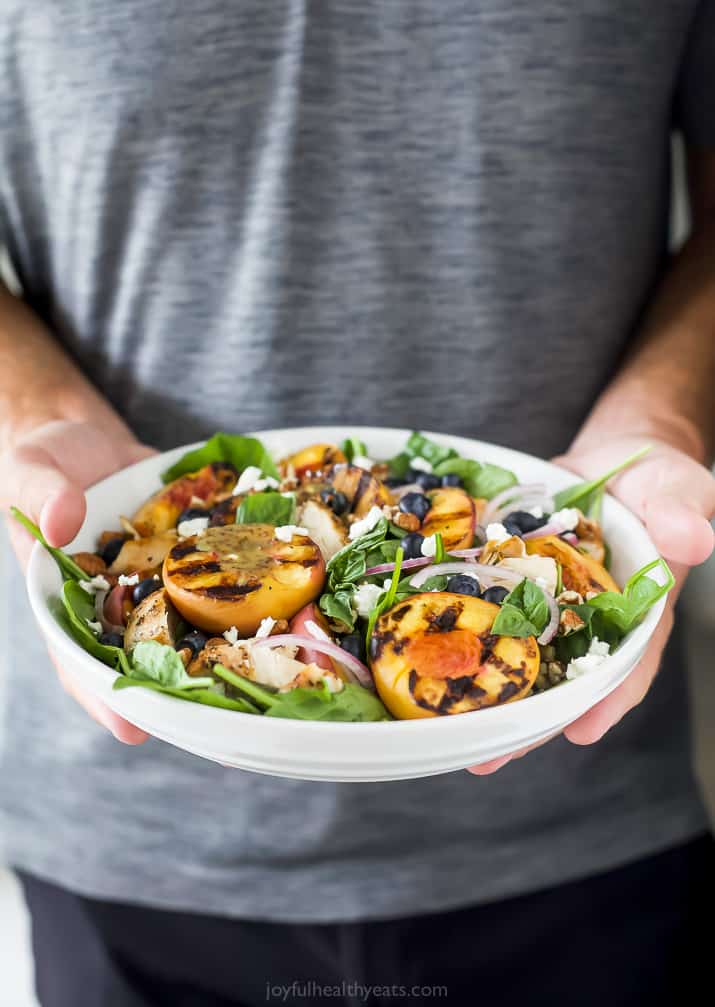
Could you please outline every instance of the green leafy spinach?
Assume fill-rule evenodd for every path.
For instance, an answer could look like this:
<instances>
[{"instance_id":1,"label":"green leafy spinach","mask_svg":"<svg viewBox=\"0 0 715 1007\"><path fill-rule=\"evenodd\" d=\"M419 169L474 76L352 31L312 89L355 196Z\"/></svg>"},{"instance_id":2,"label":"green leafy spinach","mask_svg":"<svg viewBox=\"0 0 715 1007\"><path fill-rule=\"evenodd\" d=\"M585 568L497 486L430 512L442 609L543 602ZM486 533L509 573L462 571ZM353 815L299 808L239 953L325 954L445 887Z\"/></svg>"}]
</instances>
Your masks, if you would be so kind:
<instances>
[{"instance_id":1,"label":"green leafy spinach","mask_svg":"<svg viewBox=\"0 0 715 1007\"><path fill-rule=\"evenodd\" d=\"M279 478L279 473L271 456L259 439L245 436L218 432L209 439L204 446L187 452L176 462L161 474L162 482L167 483L185 474L194 472L212 462L221 461L233 464L239 472L250 466L257 466L265 476Z\"/></svg>"}]
</instances>

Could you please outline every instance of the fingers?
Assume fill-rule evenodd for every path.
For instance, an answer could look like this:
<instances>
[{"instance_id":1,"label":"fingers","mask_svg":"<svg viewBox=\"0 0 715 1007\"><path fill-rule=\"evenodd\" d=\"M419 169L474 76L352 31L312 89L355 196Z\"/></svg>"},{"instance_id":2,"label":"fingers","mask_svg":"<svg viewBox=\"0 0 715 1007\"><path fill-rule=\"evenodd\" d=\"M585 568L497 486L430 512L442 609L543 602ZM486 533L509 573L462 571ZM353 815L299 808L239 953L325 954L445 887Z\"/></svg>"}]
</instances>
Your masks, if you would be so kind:
<instances>
[{"instance_id":1,"label":"fingers","mask_svg":"<svg viewBox=\"0 0 715 1007\"><path fill-rule=\"evenodd\" d=\"M563 733L573 744L588 745L597 742L631 710L642 702L650 688L658 669L664 648L673 625L672 607L669 606L659 622L643 657L636 667L615 690L566 728Z\"/></svg>"},{"instance_id":2,"label":"fingers","mask_svg":"<svg viewBox=\"0 0 715 1007\"><path fill-rule=\"evenodd\" d=\"M672 493L665 493L646 500L644 504L644 516L647 529L656 547L666 559L693 566L704 562L712 552L715 541L715 534L709 520L704 516L708 511L707 500L705 493L699 503L680 498Z\"/></svg>"},{"instance_id":3,"label":"fingers","mask_svg":"<svg viewBox=\"0 0 715 1007\"><path fill-rule=\"evenodd\" d=\"M56 421L40 427L24 438L13 449L0 456L0 505L5 508L16 505L38 523L49 544L62 547L74 538L82 524L86 510L83 490L115 471L152 454L152 450L132 440L123 441L109 438L107 434L87 423ZM21 561L25 549L19 549Z\"/></svg>"},{"instance_id":4,"label":"fingers","mask_svg":"<svg viewBox=\"0 0 715 1007\"><path fill-rule=\"evenodd\" d=\"M63 687L96 722L111 732L117 740L130 745L137 745L142 743L150 737L147 733L136 727L114 712L104 703L96 697L88 693L78 686L72 675L60 664L55 655L50 652L50 656L56 669L60 681Z\"/></svg>"},{"instance_id":5,"label":"fingers","mask_svg":"<svg viewBox=\"0 0 715 1007\"><path fill-rule=\"evenodd\" d=\"M555 732L542 740L526 747L515 751L504 756L467 768L467 771L477 776L491 775L513 760L520 758L558 736L559 732Z\"/></svg>"}]
</instances>

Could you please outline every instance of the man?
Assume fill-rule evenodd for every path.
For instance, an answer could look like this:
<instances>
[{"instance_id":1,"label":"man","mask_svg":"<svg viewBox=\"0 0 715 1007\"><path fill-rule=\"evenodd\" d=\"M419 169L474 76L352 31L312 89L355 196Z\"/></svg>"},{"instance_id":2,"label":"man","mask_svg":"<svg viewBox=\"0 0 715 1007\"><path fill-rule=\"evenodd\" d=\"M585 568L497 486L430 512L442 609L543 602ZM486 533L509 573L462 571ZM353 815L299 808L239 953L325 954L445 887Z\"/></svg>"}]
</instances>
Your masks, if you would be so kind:
<instances>
[{"instance_id":1,"label":"man","mask_svg":"<svg viewBox=\"0 0 715 1007\"><path fill-rule=\"evenodd\" d=\"M654 450L611 487L641 518L680 578L712 549L715 342L715 109L708 71L715 60L715 12L710 2L432 2L193 3L88 0L60 5L8 0L0 30L0 227L25 295L1 300L2 504L18 503L57 545L71 540L84 516L84 488L146 454L214 432L336 420L444 430L503 442L596 475L647 441ZM7 711L2 796L5 855L21 872L32 916L39 994L43 1004L256 1004L281 996L319 1001L328 983L403 984L408 1001L413 987L447 987L450 1003L671 1003L686 946L690 978L697 965L691 917L712 876L713 853L690 765L685 684L676 637L653 680L673 620L671 604L642 663L615 693L524 761L411 782L360 786L302 783L222 769L153 740L136 750L144 735L78 690L69 667L58 668L61 690L31 621L19 572L9 586ZM693 236L672 264L667 262L669 134L682 129L689 151ZM346 987L337 1002L360 1002L360 993ZM12 530L21 564L29 543Z\"/></svg>"}]
</instances>

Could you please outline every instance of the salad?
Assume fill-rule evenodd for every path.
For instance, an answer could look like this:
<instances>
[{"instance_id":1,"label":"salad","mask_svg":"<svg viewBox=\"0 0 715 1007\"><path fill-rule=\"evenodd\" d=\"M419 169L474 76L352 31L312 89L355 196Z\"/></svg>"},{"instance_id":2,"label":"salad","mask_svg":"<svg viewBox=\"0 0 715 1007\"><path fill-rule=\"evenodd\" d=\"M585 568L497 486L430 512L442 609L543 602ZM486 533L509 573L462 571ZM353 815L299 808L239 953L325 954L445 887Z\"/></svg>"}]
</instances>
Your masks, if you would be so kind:
<instances>
[{"instance_id":1,"label":"salad","mask_svg":"<svg viewBox=\"0 0 715 1007\"><path fill-rule=\"evenodd\" d=\"M555 687L595 668L673 585L672 573L660 558L634 573L620 589L609 571L609 550L598 519L606 480L644 455L647 447L599 478L550 494L544 484L521 484L512 471L465 457L415 431L395 458L375 461L360 440L314 444L276 462L257 438L221 433L185 455L162 474L163 485L130 516L117 515L116 526L101 533L94 552L68 554L47 544L39 528L16 508L12 514L46 547L59 566L64 584L52 607L62 626L86 651L118 672L113 688L148 688L188 701L262 716L335 721L374 721L452 715L514 701ZM660 567L660 582L650 575Z\"/></svg>"}]
</instances>

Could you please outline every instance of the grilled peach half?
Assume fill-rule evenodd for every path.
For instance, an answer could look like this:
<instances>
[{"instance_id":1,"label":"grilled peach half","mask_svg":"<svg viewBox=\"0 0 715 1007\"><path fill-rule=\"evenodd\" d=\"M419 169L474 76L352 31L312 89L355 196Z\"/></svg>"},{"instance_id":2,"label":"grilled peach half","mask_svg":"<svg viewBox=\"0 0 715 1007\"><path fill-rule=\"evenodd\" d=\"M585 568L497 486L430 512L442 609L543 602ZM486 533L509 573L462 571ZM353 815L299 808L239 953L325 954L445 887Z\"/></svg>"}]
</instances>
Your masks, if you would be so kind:
<instances>
[{"instance_id":1,"label":"grilled peach half","mask_svg":"<svg viewBox=\"0 0 715 1007\"><path fill-rule=\"evenodd\" d=\"M234 625L242 636L253 636L264 617L289 619L320 594L325 578L325 564L318 546L306 536L296 534L289 543L275 538L275 527L265 524L208 527L203 535L187 537L172 548L163 564L163 581L172 603L187 621L204 630L219 634Z\"/></svg>"},{"instance_id":2,"label":"grilled peach half","mask_svg":"<svg viewBox=\"0 0 715 1007\"><path fill-rule=\"evenodd\" d=\"M174 527L181 512L191 506L209 507L217 501L229 495L237 482L237 471L231 464L220 462L213 462L194 472L179 477L165 486L145 502L136 512L131 519L131 523L142 536L149 536Z\"/></svg>"},{"instance_id":3,"label":"grilled peach half","mask_svg":"<svg viewBox=\"0 0 715 1007\"><path fill-rule=\"evenodd\" d=\"M325 473L325 477L335 491L343 493L348 500L351 513L358 517L364 517L373 506L382 506L390 503L392 499L390 492L381 481L365 469L351 465L335 465Z\"/></svg>"},{"instance_id":4,"label":"grilled peach half","mask_svg":"<svg viewBox=\"0 0 715 1007\"><path fill-rule=\"evenodd\" d=\"M412 596L396 605L377 620L371 641L371 667L380 697L390 712L399 719L413 719L466 712L522 698L530 691L539 669L539 647L534 637L516 638L491 635L491 627L500 607L475 597L444 592L429 592Z\"/></svg>"},{"instance_id":5,"label":"grilled peach half","mask_svg":"<svg viewBox=\"0 0 715 1007\"><path fill-rule=\"evenodd\" d=\"M433 491L427 494L431 502L431 506L420 528L420 533L425 537L440 532L445 549L458 549L472 547L476 524L474 499L462 489L458 487L445 487Z\"/></svg>"},{"instance_id":6,"label":"grilled peach half","mask_svg":"<svg viewBox=\"0 0 715 1007\"><path fill-rule=\"evenodd\" d=\"M553 557L561 566L563 585L565 589L575 591L584 596L592 592L614 591L619 592L620 588L608 571L590 555L583 553L569 543L557 536L547 535L525 540L527 553Z\"/></svg>"},{"instance_id":7,"label":"grilled peach half","mask_svg":"<svg viewBox=\"0 0 715 1007\"><path fill-rule=\"evenodd\" d=\"M331 444L319 443L307 447L283 459L279 464L279 470L281 475L285 476L292 472L297 479L302 479L309 473L318 473L337 463L343 463L347 460L343 452L335 445Z\"/></svg>"}]
</instances>

